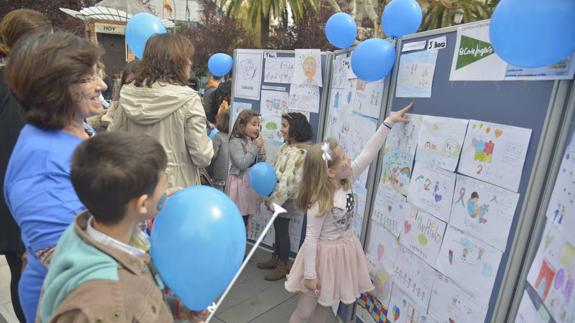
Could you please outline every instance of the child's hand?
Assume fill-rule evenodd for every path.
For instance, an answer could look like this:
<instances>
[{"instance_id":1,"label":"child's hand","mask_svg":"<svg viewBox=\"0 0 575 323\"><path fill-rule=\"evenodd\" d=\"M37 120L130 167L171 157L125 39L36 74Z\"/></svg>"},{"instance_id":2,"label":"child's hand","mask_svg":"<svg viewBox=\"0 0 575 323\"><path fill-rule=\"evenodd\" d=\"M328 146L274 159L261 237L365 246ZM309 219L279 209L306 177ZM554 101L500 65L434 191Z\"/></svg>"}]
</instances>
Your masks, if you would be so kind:
<instances>
[{"instance_id":1,"label":"child's hand","mask_svg":"<svg viewBox=\"0 0 575 323\"><path fill-rule=\"evenodd\" d=\"M320 285L318 279L304 279L304 286L310 290L316 295L319 295L320 287Z\"/></svg>"},{"instance_id":2,"label":"child's hand","mask_svg":"<svg viewBox=\"0 0 575 323\"><path fill-rule=\"evenodd\" d=\"M254 141L254 142L258 147L262 147L264 145L264 141L262 137L261 136L261 135L257 137Z\"/></svg>"},{"instance_id":3,"label":"child's hand","mask_svg":"<svg viewBox=\"0 0 575 323\"><path fill-rule=\"evenodd\" d=\"M387 118L390 122L394 123L401 122L406 122L410 121L406 118L406 115L410 110L414 104L413 101L406 106L400 110L396 112L394 112Z\"/></svg>"}]
</instances>

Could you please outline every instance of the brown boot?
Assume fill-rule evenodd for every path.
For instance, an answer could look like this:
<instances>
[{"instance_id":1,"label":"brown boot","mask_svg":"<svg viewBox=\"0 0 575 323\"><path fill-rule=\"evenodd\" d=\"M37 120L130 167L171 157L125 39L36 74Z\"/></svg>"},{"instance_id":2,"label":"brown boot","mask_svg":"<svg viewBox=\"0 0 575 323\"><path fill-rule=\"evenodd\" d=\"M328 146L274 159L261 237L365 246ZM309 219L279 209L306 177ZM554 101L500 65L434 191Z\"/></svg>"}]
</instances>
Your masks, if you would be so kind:
<instances>
[{"instance_id":1,"label":"brown boot","mask_svg":"<svg viewBox=\"0 0 575 323\"><path fill-rule=\"evenodd\" d=\"M276 281L285 278L288 272L288 266L287 262L279 261L277 266L274 271L270 273L265 276L265 280L270 281Z\"/></svg>"},{"instance_id":2,"label":"brown boot","mask_svg":"<svg viewBox=\"0 0 575 323\"><path fill-rule=\"evenodd\" d=\"M279 260L279 256L275 254L272 254L272 257L266 261L264 262L258 263L257 266L260 269L275 269L278 265Z\"/></svg>"}]
</instances>

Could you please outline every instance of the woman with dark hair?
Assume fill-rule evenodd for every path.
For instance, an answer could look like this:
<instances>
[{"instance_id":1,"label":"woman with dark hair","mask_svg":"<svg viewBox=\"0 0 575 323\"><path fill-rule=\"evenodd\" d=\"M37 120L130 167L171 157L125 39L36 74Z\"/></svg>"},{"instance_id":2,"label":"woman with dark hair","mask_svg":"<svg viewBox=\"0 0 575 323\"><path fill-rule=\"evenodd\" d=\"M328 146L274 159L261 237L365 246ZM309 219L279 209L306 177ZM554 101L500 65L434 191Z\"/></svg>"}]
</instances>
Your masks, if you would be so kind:
<instances>
[{"instance_id":1,"label":"woman with dark hair","mask_svg":"<svg viewBox=\"0 0 575 323\"><path fill-rule=\"evenodd\" d=\"M258 268L263 269L275 269L265 276L265 280L274 281L284 278L287 274L289 270L288 264L291 247L289 233L289 223L292 218L299 217L303 217L303 213L295 208L294 201L297 196L299 184L301 181L303 165L309 144L312 137L312 129L306 117L301 113L295 111L282 115L280 132L285 140L285 144L279 150L276 161L274 165L277 177L277 182L275 190L267 200L266 205L271 209L274 203L282 206L288 212L278 216L274 222L275 236L274 252L269 260L258 264Z\"/></svg>"},{"instance_id":2,"label":"woman with dark hair","mask_svg":"<svg viewBox=\"0 0 575 323\"><path fill-rule=\"evenodd\" d=\"M18 284L21 275L24 247L21 241L19 228L9 211L4 199L4 177L9 159L21 129L24 125L24 120L22 116L22 109L19 103L12 95L4 82L4 66L3 61L9 57L12 48L18 39L35 32L51 31L51 23L39 12L27 9L18 9L7 13L0 22L0 255L5 255L11 274L11 281L10 285L12 305L19 321L24 322L25 318L20 305L18 294Z\"/></svg>"},{"instance_id":3,"label":"woman with dark hair","mask_svg":"<svg viewBox=\"0 0 575 323\"><path fill-rule=\"evenodd\" d=\"M70 164L73 151L83 140L90 137L91 132L83 120L93 115L103 113L100 96L106 85L99 76L96 65L102 54L102 50L85 39L66 33L36 34L25 37L16 44L5 68L5 76L8 87L22 105L26 124L22 129L9 161L4 184L4 194L9 210L20 227L27 252L27 264L19 284L20 300L27 322L34 322L41 289L54 248L64 230L70 225L75 215L85 209L76 194L70 180Z\"/></svg>"},{"instance_id":4,"label":"woman with dark hair","mask_svg":"<svg viewBox=\"0 0 575 323\"><path fill-rule=\"evenodd\" d=\"M192 63L190 59L193 50L191 42L183 35L171 33L154 35L147 42L142 61L136 72L133 82L124 86L121 91L118 109L110 126L109 130L121 130L136 133L145 133L157 139L163 146L168 156L168 166L167 170L169 187L184 187L200 184L199 168L209 167L213 153L212 143L206 132L206 118L199 94L188 86Z\"/></svg>"}]
</instances>

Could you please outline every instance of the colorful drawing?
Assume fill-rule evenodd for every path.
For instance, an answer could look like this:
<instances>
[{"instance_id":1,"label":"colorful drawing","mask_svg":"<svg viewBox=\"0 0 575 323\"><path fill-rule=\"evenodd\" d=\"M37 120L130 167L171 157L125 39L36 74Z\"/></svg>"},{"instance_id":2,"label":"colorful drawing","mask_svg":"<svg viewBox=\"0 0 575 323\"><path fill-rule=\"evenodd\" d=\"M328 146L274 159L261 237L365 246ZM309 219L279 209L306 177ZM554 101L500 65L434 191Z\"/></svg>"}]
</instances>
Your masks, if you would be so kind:
<instances>
[{"instance_id":1,"label":"colorful drawing","mask_svg":"<svg viewBox=\"0 0 575 323\"><path fill-rule=\"evenodd\" d=\"M431 290L433 283L436 278L436 271L407 248L401 245L394 265L393 280L394 286L398 286L421 308L427 308L429 302Z\"/></svg>"},{"instance_id":2,"label":"colorful drawing","mask_svg":"<svg viewBox=\"0 0 575 323\"><path fill-rule=\"evenodd\" d=\"M457 175L455 189L455 193L451 210L450 224L465 232L474 236L502 251L506 248L509 232L519 198L519 194L498 187L466 176Z\"/></svg>"},{"instance_id":3,"label":"colorful drawing","mask_svg":"<svg viewBox=\"0 0 575 323\"><path fill-rule=\"evenodd\" d=\"M390 132L386 141L384 148L384 153L383 172L381 180L383 184L389 184L401 194L406 195L411 177L412 170L420 127L423 119L422 116L412 115L408 115L409 122L395 125Z\"/></svg>"},{"instance_id":4,"label":"colorful drawing","mask_svg":"<svg viewBox=\"0 0 575 323\"><path fill-rule=\"evenodd\" d=\"M354 112L373 118L379 118L381 107L381 101L384 88L384 84L383 80L372 82L368 82L357 80L355 83L355 93L353 97L353 102L352 107Z\"/></svg>"},{"instance_id":5,"label":"colorful drawing","mask_svg":"<svg viewBox=\"0 0 575 323\"><path fill-rule=\"evenodd\" d=\"M401 55L396 92L396 97L417 97L426 98L431 97L431 92L438 51L419 51Z\"/></svg>"},{"instance_id":6,"label":"colorful drawing","mask_svg":"<svg viewBox=\"0 0 575 323\"><path fill-rule=\"evenodd\" d=\"M291 82L294 84L315 86L320 87L322 86L321 59L321 51L318 49L295 49L295 70Z\"/></svg>"},{"instance_id":7,"label":"colorful drawing","mask_svg":"<svg viewBox=\"0 0 575 323\"><path fill-rule=\"evenodd\" d=\"M428 116L424 116L423 121L419 135L417 148L416 161L424 161L438 167L454 172L458 162L466 131L468 120L440 117Z\"/></svg>"},{"instance_id":8,"label":"colorful drawing","mask_svg":"<svg viewBox=\"0 0 575 323\"><path fill-rule=\"evenodd\" d=\"M395 323L432 323L436 321L427 314L425 308L420 307L411 299L407 295L398 285L394 284L390 304L388 308L388 321Z\"/></svg>"},{"instance_id":9,"label":"colorful drawing","mask_svg":"<svg viewBox=\"0 0 575 323\"><path fill-rule=\"evenodd\" d=\"M289 99L288 106L292 109L300 111L304 111L314 113L319 113L320 95L319 89L317 86L302 84L304 85L298 85L292 84L290 88Z\"/></svg>"},{"instance_id":10,"label":"colorful drawing","mask_svg":"<svg viewBox=\"0 0 575 323\"><path fill-rule=\"evenodd\" d=\"M517 192L528 147L531 133L530 129L516 127L473 120L470 120L464 144L460 163L458 171L463 174L500 186L513 191Z\"/></svg>"},{"instance_id":11,"label":"colorful drawing","mask_svg":"<svg viewBox=\"0 0 575 323\"><path fill-rule=\"evenodd\" d=\"M378 223L372 223L369 230L367 238L367 243L366 256L372 281L375 287L374 294L384 305L388 305L391 294L392 279L391 278L399 250L399 243L395 237Z\"/></svg>"},{"instance_id":12,"label":"colorful drawing","mask_svg":"<svg viewBox=\"0 0 575 323\"><path fill-rule=\"evenodd\" d=\"M340 54L335 56L334 62L332 67L333 69L333 78L331 83L329 84L332 89L338 88L336 89L341 89L345 88L345 85L348 79L348 74L351 66L350 61L350 56L349 58L345 52L344 54Z\"/></svg>"},{"instance_id":13,"label":"colorful drawing","mask_svg":"<svg viewBox=\"0 0 575 323\"><path fill-rule=\"evenodd\" d=\"M388 311L385 305L380 302L371 292L367 292L360 295L357 301L357 304L368 312L375 323L388 323L387 315Z\"/></svg>"},{"instance_id":14,"label":"colorful drawing","mask_svg":"<svg viewBox=\"0 0 575 323\"><path fill-rule=\"evenodd\" d=\"M551 284L555 275L555 272L546 260L543 260L539 273L539 274L534 286L541 298L545 301L549 292L551 288Z\"/></svg>"},{"instance_id":15,"label":"colorful drawing","mask_svg":"<svg viewBox=\"0 0 575 323\"><path fill-rule=\"evenodd\" d=\"M292 78L294 71L294 64L295 60L294 57L271 57L270 55L266 55L265 62L264 83L280 83L289 84ZM271 54L270 52L265 54Z\"/></svg>"},{"instance_id":16,"label":"colorful drawing","mask_svg":"<svg viewBox=\"0 0 575 323\"><path fill-rule=\"evenodd\" d=\"M434 266L441 247L441 245L445 231L446 223L423 211L411 212L404 222L404 232L401 233L400 238L401 244L407 247L430 265Z\"/></svg>"},{"instance_id":17,"label":"colorful drawing","mask_svg":"<svg viewBox=\"0 0 575 323\"><path fill-rule=\"evenodd\" d=\"M437 217L445 222L449 221L452 199L456 176L454 173L420 162L416 162L409 187L408 194L408 201L420 209L425 211Z\"/></svg>"},{"instance_id":18,"label":"colorful drawing","mask_svg":"<svg viewBox=\"0 0 575 323\"><path fill-rule=\"evenodd\" d=\"M471 293L474 298L487 302L490 298L496 276L501 258L502 252L486 244L479 240L465 234L461 231L451 226L448 226L436 265L440 272L447 276L464 289Z\"/></svg>"},{"instance_id":19,"label":"colorful drawing","mask_svg":"<svg viewBox=\"0 0 575 323\"><path fill-rule=\"evenodd\" d=\"M381 224L392 233L395 237L399 237L401 230L401 226L404 221L410 212L417 212L417 210L407 203L407 199L387 185L384 185L380 182L378 186L374 203L374 210L372 216L373 221Z\"/></svg>"}]
</instances>

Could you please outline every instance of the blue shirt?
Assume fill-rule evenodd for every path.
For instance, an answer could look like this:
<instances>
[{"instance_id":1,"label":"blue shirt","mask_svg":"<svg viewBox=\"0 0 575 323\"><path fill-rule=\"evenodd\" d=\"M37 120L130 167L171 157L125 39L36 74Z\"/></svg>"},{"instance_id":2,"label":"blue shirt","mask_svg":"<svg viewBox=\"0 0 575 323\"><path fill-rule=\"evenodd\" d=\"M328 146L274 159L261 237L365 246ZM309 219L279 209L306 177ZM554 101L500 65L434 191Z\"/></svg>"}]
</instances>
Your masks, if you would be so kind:
<instances>
[{"instance_id":1,"label":"blue shirt","mask_svg":"<svg viewBox=\"0 0 575 323\"><path fill-rule=\"evenodd\" d=\"M4 197L11 212L21 229L23 240L28 250L36 251L43 248L56 245L60 236L71 223L76 215L85 209L75 193L70 177L72 156L75 149L83 140L62 130L44 130L28 124L23 128L10 158L4 184Z\"/></svg>"}]
</instances>

